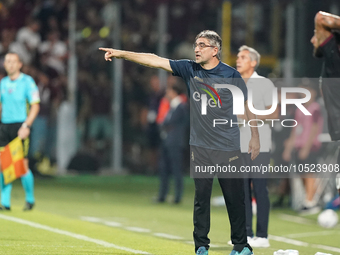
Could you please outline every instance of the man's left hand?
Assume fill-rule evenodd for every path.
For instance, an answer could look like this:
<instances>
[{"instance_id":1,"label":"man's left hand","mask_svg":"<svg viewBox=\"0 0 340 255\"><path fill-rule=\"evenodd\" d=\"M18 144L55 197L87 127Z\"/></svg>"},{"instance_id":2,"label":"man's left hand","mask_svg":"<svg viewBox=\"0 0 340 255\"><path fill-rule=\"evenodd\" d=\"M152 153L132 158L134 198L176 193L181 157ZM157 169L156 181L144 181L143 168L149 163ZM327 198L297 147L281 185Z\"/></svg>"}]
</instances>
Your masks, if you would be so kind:
<instances>
[{"instance_id":1,"label":"man's left hand","mask_svg":"<svg viewBox=\"0 0 340 255\"><path fill-rule=\"evenodd\" d=\"M251 154L251 159L253 160L259 155L260 151L260 144L259 137L253 137L253 135L249 143L248 155L250 152Z\"/></svg>"}]
</instances>

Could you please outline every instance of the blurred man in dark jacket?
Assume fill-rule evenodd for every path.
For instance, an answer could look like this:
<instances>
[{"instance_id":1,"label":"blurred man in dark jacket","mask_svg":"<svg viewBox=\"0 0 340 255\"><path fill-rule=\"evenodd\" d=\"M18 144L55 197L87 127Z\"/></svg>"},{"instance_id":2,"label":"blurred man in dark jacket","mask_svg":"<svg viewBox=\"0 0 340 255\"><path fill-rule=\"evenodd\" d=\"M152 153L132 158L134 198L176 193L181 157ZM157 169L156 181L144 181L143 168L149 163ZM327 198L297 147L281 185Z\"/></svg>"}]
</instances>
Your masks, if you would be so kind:
<instances>
[{"instance_id":1,"label":"blurred man in dark jacket","mask_svg":"<svg viewBox=\"0 0 340 255\"><path fill-rule=\"evenodd\" d=\"M161 147L160 177L160 187L159 191L158 202L164 202L168 193L169 183L169 178L172 173L175 185L175 194L174 203L180 203L183 191L183 179L182 175L183 169L183 160L184 148L187 142L186 139L186 131L188 131L189 117L188 105L183 98L184 89L178 84L176 83L167 87L166 96L170 103L170 108L163 122L160 127L161 131L162 146Z\"/></svg>"}]
</instances>

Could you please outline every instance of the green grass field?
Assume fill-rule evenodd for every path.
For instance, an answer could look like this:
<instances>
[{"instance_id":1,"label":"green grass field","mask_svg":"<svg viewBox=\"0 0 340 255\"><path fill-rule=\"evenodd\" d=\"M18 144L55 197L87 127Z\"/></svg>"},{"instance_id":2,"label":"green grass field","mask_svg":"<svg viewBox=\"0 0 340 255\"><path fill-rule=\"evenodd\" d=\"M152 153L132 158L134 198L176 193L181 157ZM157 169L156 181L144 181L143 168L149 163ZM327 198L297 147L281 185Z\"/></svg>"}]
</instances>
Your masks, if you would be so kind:
<instances>
[{"instance_id":1,"label":"green grass field","mask_svg":"<svg viewBox=\"0 0 340 255\"><path fill-rule=\"evenodd\" d=\"M36 206L34 210L29 212L22 212L25 197L19 180L15 182L12 193L12 211L0 213L0 254L131 254L165 254L169 255L194 254L192 235L193 226L192 221L193 195L194 187L191 178L185 178L185 196L182 204L174 205L170 203L160 204L153 204L152 199L157 194L158 182L157 177L124 176L109 177L80 176L50 179L36 179ZM278 249L297 249L300 255L314 255L317 251L333 254L340 254L340 226L330 229L324 229L317 225L316 220L317 216L300 217L294 211L288 210L272 210L270 216L269 230L271 247L263 249L254 249L254 255L271 255ZM226 245L230 237L230 231L227 213L224 207L212 207L211 231L209 235L212 245L208 253L212 255L229 254L233 247ZM218 183L214 183L213 197L221 194Z\"/></svg>"}]
</instances>

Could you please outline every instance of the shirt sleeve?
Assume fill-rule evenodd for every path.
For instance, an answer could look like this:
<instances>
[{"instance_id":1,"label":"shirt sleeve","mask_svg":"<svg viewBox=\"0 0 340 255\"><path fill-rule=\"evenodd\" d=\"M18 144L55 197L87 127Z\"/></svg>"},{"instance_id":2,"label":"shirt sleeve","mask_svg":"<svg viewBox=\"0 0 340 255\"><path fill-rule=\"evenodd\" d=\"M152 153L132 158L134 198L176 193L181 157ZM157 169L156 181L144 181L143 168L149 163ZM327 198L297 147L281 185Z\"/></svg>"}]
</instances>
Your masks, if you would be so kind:
<instances>
[{"instance_id":1,"label":"shirt sleeve","mask_svg":"<svg viewBox=\"0 0 340 255\"><path fill-rule=\"evenodd\" d=\"M170 60L170 65L172 69L173 73L174 76L178 76L182 78L186 81L187 81L190 79L190 75L192 71L192 61L190 60Z\"/></svg>"},{"instance_id":2,"label":"shirt sleeve","mask_svg":"<svg viewBox=\"0 0 340 255\"><path fill-rule=\"evenodd\" d=\"M36 103L40 103L40 97L38 88L33 78L29 77L28 76L26 87L26 96L28 100L29 104L31 104L31 105Z\"/></svg>"},{"instance_id":3,"label":"shirt sleeve","mask_svg":"<svg viewBox=\"0 0 340 255\"><path fill-rule=\"evenodd\" d=\"M238 87L240 88L243 93L244 97L244 101L245 103L248 99L248 92L247 87L243 79L240 74L236 71L235 72L233 76L233 84L234 84Z\"/></svg>"}]
</instances>

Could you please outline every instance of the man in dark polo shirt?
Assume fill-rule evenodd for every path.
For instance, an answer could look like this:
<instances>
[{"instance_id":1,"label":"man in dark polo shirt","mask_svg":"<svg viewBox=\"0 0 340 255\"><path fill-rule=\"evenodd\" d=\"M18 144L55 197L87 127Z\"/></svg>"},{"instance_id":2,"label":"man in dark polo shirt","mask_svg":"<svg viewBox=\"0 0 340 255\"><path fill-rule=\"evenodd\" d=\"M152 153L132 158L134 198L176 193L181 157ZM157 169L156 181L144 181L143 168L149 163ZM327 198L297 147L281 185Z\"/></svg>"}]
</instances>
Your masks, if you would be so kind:
<instances>
[{"instance_id":1,"label":"man in dark polo shirt","mask_svg":"<svg viewBox=\"0 0 340 255\"><path fill-rule=\"evenodd\" d=\"M245 113L249 119L256 119L255 115L249 111L247 100L247 88L239 73L233 68L220 61L222 41L219 35L215 31L204 30L196 36L194 47L196 61L186 60L171 60L147 53L138 53L106 48L99 48L105 52L105 59L110 62L112 58L121 58L154 68L161 68L183 78L187 86L190 99L192 100L195 94L205 91L215 103L212 107L207 101L206 94L200 98L201 102L194 101L191 105L191 113L190 138L192 166L201 166L206 167L218 165L225 167L232 166L238 169L242 166L240 147L240 134L238 125L213 125L213 120L218 119L228 123L237 123L237 117L234 113L234 107L233 102L242 100L241 107L244 103ZM219 177L219 181L224 197L229 215L231 227L231 237L234 247L230 255L253 255L252 249L247 242L245 219L244 182L241 178L235 179ZM208 255L210 239L207 237L210 229L210 202L213 180L213 175L209 178L194 178L195 184L194 219L194 231L195 251L196 255ZM249 145L249 152L253 161L258 156L260 147L259 137L257 127L251 127L252 136ZM232 90L237 91L237 96L233 97ZM218 85L229 86L228 89L219 87ZM205 105L206 114L202 114ZM216 96L213 99L213 92ZM214 99L218 96L218 101Z\"/></svg>"},{"instance_id":2,"label":"man in dark polo shirt","mask_svg":"<svg viewBox=\"0 0 340 255\"><path fill-rule=\"evenodd\" d=\"M336 15L321 11L315 15L315 26L314 35L311 40L314 47L314 56L323 59L323 63L322 72L320 78L320 85L328 116L328 127L330 136L332 141L336 141L340 140L340 66L340 17ZM338 165L340 162L340 156L338 156ZM336 187L340 190L340 184ZM339 174L337 178L340 178ZM340 183L340 180L337 181Z\"/></svg>"}]
</instances>

